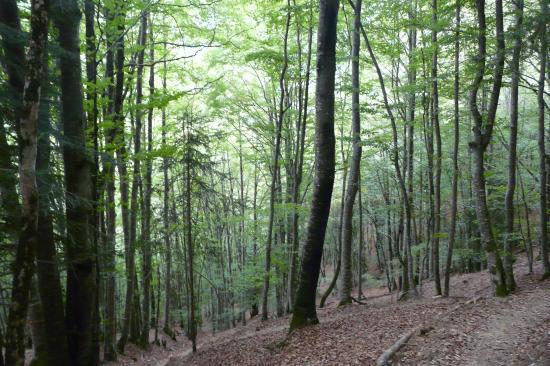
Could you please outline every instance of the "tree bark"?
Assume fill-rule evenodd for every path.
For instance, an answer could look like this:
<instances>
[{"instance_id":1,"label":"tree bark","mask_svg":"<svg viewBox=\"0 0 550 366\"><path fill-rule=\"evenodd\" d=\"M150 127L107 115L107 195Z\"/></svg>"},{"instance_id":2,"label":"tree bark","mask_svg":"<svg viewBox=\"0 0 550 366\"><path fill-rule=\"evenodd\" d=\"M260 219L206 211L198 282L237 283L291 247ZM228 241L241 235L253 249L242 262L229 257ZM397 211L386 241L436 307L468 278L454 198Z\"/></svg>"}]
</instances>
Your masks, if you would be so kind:
<instances>
[{"instance_id":1,"label":"tree bark","mask_svg":"<svg viewBox=\"0 0 550 366\"><path fill-rule=\"evenodd\" d=\"M109 123L103 129L103 134L105 137L105 151L103 161L103 179L105 183L106 197L105 207L106 213L106 229L102 252L103 261L102 266L105 278L104 283L105 303L104 326L104 342L103 346L104 354L104 360L109 361L116 361L117 358L115 346L116 340L116 314L115 305L116 283L116 255L115 251L116 245L116 208L115 195L116 191L115 178L115 138L116 134L114 126ZM111 122L114 118L114 86L113 82L114 74L114 54L113 49L112 34L107 33L106 41L108 50L106 54L105 69L105 75L109 82L107 89L107 119ZM109 22L113 22L113 18L112 12L108 11L106 17Z\"/></svg>"},{"instance_id":2,"label":"tree bark","mask_svg":"<svg viewBox=\"0 0 550 366\"><path fill-rule=\"evenodd\" d=\"M443 296L449 297L450 276L452 265L452 258L456 235L457 207L458 181L458 154L460 137L459 114L459 95L460 79L459 75L460 67L459 60L460 52L460 30L461 10L459 1L456 1L455 20L456 27L455 31L454 68L455 77L454 78L454 127L454 140L452 160L453 166L451 196L451 216L450 229L445 271L444 286Z\"/></svg>"},{"instance_id":3,"label":"tree bark","mask_svg":"<svg viewBox=\"0 0 550 366\"><path fill-rule=\"evenodd\" d=\"M186 238L187 260L187 276L188 290L189 312L189 325L188 336L192 343L192 351L196 353L196 342L197 330L195 318L195 299L194 276L194 249L192 229L191 206L192 208L191 196L192 185L191 174L191 125L191 119L189 119L187 123L187 143L185 161L186 159L186 176L185 180L186 184L186 212L185 216L186 220Z\"/></svg>"},{"instance_id":4,"label":"tree bark","mask_svg":"<svg viewBox=\"0 0 550 366\"><path fill-rule=\"evenodd\" d=\"M344 305L351 304L352 300L351 292L353 284L352 279L352 241L353 209L358 189L361 157L362 152L359 102L359 90L360 92L359 71L360 33L362 0L356 0L354 8L354 24L352 40L352 139L353 149L350 168L350 175L348 180L344 206L342 228L342 260L342 271L340 288L339 305Z\"/></svg>"},{"instance_id":5,"label":"tree bark","mask_svg":"<svg viewBox=\"0 0 550 366\"><path fill-rule=\"evenodd\" d=\"M29 302L29 294L34 268L34 261L35 249L38 243L39 196L36 180L37 139L37 128L44 63L45 48L48 32L48 2L43 0L32 0L31 5L31 10L29 46L26 58L26 75L24 79L23 101L20 113L20 160L19 177L22 200L21 227L13 270L12 291L7 322L5 362L9 365L23 365L25 361L25 350L24 331Z\"/></svg>"},{"instance_id":6,"label":"tree bark","mask_svg":"<svg viewBox=\"0 0 550 366\"><path fill-rule=\"evenodd\" d=\"M281 133L284 116L286 109L284 105L285 101L285 77L288 66L288 52L287 47L291 13L290 0L287 0L287 12L283 50L284 54L283 59L283 65L279 79L280 95L278 116L275 128L275 146L272 158L272 175L270 196L269 217L267 238L266 249L264 281L262 296L262 320L268 320L268 301L271 263L271 253L273 230L275 215L275 205L277 186L277 173L279 164L279 160L281 140Z\"/></svg>"},{"instance_id":7,"label":"tree bark","mask_svg":"<svg viewBox=\"0 0 550 366\"><path fill-rule=\"evenodd\" d=\"M439 241L441 234L441 180L442 146L439 119L439 104L438 79L438 44L437 35L438 9L437 0L432 0L433 11L432 20L432 44L434 48L431 73L432 83L432 122L434 127L436 147L435 168L434 222L434 227L432 247L433 255L433 268L435 288L436 295L441 295L440 267L439 264Z\"/></svg>"},{"instance_id":8,"label":"tree bark","mask_svg":"<svg viewBox=\"0 0 550 366\"><path fill-rule=\"evenodd\" d=\"M318 323L315 304L317 286L326 230L329 214L334 181L335 165L334 108L335 73L336 67L336 54L337 20L339 4L339 0L320 0L320 8L317 43L316 125L315 140L316 161L315 178L310 217L308 225L307 237L304 248L299 279L290 327L290 331L311 324Z\"/></svg>"},{"instance_id":9,"label":"tree bark","mask_svg":"<svg viewBox=\"0 0 550 366\"><path fill-rule=\"evenodd\" d=\"M165 274L165 301L164 324L164 332L172 337L173 331L172 331L171 308L171 294L172 288L171 284L172 270L172 257L171 240L169 208L169 192L168 157L163 154L163 185L164 189L163 194L163 216L164 240L166 257L165 258L166 263ZM162 146L165 150L166 146L166 108L163 107L161 112L162 134ZM167 74L166 60L163 63L163 76L162 80L163 94L166 94L166 72ZM164 48L166 51L166 44Z\"/></svg>"},{"instance_id":10,"label":"tree bark","mask_svg":"<svg viewBox=\"0 0 550 366\"><path fill-rule=\"evenodd\" d=\"M497 49L493 80L493 87L485 120L477 107L477 95L483 80L487 55L486 44L486 33L485 0L476 0L476 8L479 32L478 39L477 69L471 89L469 101L472 118L474 122L473 131L473 138L469 145L472 153L472 180L474 193L476 213L482 244L487 254L487 264L494 293L498 296L506 296L508 293L502 261L498 252L491 225L489 212L487 204L484 159L485 152L491 140L502 80L504 61L505 43L504 45L502 0L495 0L496 10Z\"/></svg>"},{"instance_id":11,"label":"tree bark","mask_svg":"<svg viewBox=\"0 0 550 366\"><path fill-rule=\"evenodd\" d=\"M41 327L44 338L41 342L46 346L46 352L40 357L49 365L69 365L69 358L65 315L63 309L63 290L61 285L56 251L50 196L51 186L54 182L50 172L50 153L51 149L50 142L50 116L48 104L41 103L38 124L38 140L36 168L38 178L37 185L39 195L38 236L41 240L36 249L36 267L37 279L36 283L37 299L40 303L40 311L48 316L43 317ZM46 93L48 89L45 85L44 89Z\"/></svg>"},{"instance_id":12,"label":"tree bark","mask_svg":"<svg viewBox=\"0 0 550 366\"><path fill-rule=\"evenodd\" d=\"M505 221L506 225L503 243L503 262L506 275L506 282L510 291L514 291L516 287L513 271L513 246L516 241L514 230L514 197L516 185L517 147L518 119L518 102L519 94L520 62L522 43L523 5L523 0L518 0L513 2L515 19L513 54L510 67L511 71L511 88L509 145L508 152L508 176L507 187L505 197Z\"/></svg>"},{"instance_id":13,"label":"tree bark","mask_svg":"<svg viewBox=\"0 0 550 366\"><path fill-rule=\"evenodd\" d=\"M547 62L548 43L545 19L548 19L548 2L545 0L540 1L541 7L540 42L540 57L539 76L537 96L538 108L538 141L540 168L540 190L539 194L540 208L540 236L541 258L543 266L543 278L550 277L549 245L548 242L548 230L547 193L548 187L546 166L545 131L545 106L544 93Z\"/></svg>"},{"instance_id":14,"label":"tree bark","mask_svg":"<svg viewBox=\"0 0 550 366\"><path fill-rule=\"evenodd\" d=\"M67 329L69 340L70 363L74 365L90 365L97 362L94 334L97 288L96 258L93 246L93 236L89 222L92 210L91 203L92 184L91 169L94 163L86 150L86 121L84 116L81 72L79 31L81 12L75 0L60 2L56 2L52 10L55 15L55 24L59 31L59 45L62 50L60 54L62 118L64 136L66 141L63 147L63 156L65 168L66 200L69 203L66 208L67 224L67 259L69 263L67 274L67 301L66 305Z\"/></svg>"},{"instance_id":15,"label":"tree bark","mask_svg":"<svg viewBox=\"0 0 550 366\"><path fill-rule=\"evenodd\" d=\"M2 209L0 229L7 234L12 241L16 242L19 235L21 206L17 189L18 180L17 173L17 168L12 162L12 157L17 154L14 147L8 145L7 132L3 123L0 123L0 169L5 173L0 176L0 204ZM20 123L22 98L24 83L25 54L24 45L24 37L2 36L0 44L3 50L3 59L2 65L7 76L7 83L9 88L14 122L14 129L19 139L20 132ZM0 0L0 23L4 24L6 31L16 34L22 34L18 8L16 0Z\"/></svg>"}]
</instances>

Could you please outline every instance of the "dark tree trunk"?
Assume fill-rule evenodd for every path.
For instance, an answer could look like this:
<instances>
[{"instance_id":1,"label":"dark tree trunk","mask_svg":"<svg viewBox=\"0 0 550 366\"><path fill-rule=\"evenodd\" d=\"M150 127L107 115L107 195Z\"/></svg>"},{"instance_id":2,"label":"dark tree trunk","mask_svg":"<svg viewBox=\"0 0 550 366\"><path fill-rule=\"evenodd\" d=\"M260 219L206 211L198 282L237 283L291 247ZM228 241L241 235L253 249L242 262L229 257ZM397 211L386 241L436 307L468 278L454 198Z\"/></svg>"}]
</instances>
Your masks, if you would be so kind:
<instances>
[{"instance_id":1,"label":"dark tree trunk","mask_svg":"<svg viewBox=\"0 0 550 366\"><path fill-rule=\"evenodd\" d=\"M43 76L45 47L48 33L48 2L33 0L31 4L30 34L26 68L26 75L24 79L23 100L20 112L20 161L19 176L22 199L21 227L13 270L12 291L7 322L6 347L5 361L7 365L23 365L25 360L25 348L24 333L29 300L29 294L34 268L34 254L38 241L39 196L36 180L37 141L37 129L41 90Z\"/></svg>"},{"instance_id":2,"label":"dark tree trunk","mask_svg":"<svg viewBox=\"0 0 550 366\"><path fill-rule=\"evenodd\" d=\"M438 46L437 33L438 11L437 0L432 0L433 11L432 20L433 25L432 36L432 45L434 49L431 74L432 82L432 122L434 127L436 147L435 165L434 206L434 228L432 245L433 257L433 270L436 295L441 295L440 267L439 264L439 243L441 227L441 172L442 156L441 137L439 119L439 104L438 79Z\"/></svg>"},{"instance_id":3,"label":"dark tree trunk","mask_svg":"<svg viewBox=\"0 0 550 366\"><path fill-rule=\"evenodd\" d=\"M18 155L15 148L9 145L7 137L8 132L5 128L4 123L0 123L0 168L4 173L0 177L0 205L1 209L0 223L0 230L6 233L12 242L16 242L19 234L21 207L17 190L18 179L17 174L17 168L13 163L13 157ZM21 114L22 97L24 82L24 62L25 58L24 49L24 37L2 36L0 44L3 50L2 65L7 76L7 82L10 93L9 97L13 116L15 133L18 137L20 133L19 127ZM18 34L22 33L17 3L15 0L0 0L0 21L5 27L7 32Z\"/></svg>"},{"instance_id":4,"label":"dark tree trunk","mask_svg":"<svg viewBox=\"0 0 550 366\"><path fill-rule=\"evenodd\" d=\"M91 365L98 361L94 352L98 350L94 343L94 328L97 290L95 252L93 245L93 234L89 224L92 210L91 203L92 177L91 177L93 162L86 149L86 123L84 115L81 73L79 28L81 15L79 6L75 0L60 2L56 2L52 9L56 26L59 31L60 54L62 119L64 136L66 141L63 147L63 156L65 168L66 201L71 203L66 206L67 226L67 300L66 305L67 329L69 340L70 363L74 365Z\"/></svg>"},{"instance_id":5,"label":"dark tree trunk","mask_svg":"<svg viewBox=\"0 0 550 366\"><path fill-rule=\"evenodd\" d=\"M104 317L104 342L103 346L104 350L104 360L109 361L116 361L117 358L115 346L116 338L116 317L115 304L116 282L115 276L116 266L115 248L116 246L116 210L115 193L116 189L115 182L115 144L114 142L116 134L114 127L109 124L104 128L105 144L105 157L103 160L103 179L105 183L106 197L105 205L106 215L106 233L102 247L102 266L104 273L105 312ZM109 85L107 89L108 104L107 109L107 118L111 121L114 117L114 102L112 97L114 92L113 78L114 76L114 53L112 49L113 45L110 39L111 35L107 34L107 45L108 49L105 62L106 76L109 80ZM107 14L107 18L110 21L111 14Z\"/></svg>"},{"instance_id":6,"label":"dark tree trunk","mask_svg":"<svg viewBox=\"0 0 550 366\"><path fill-rule=\"evenodd\" d=\"M41 102L38 126L38 151L36 167L38 177L37 182L40 206L38 215L38 236L41 240L36 249L36 268L37 276L36 289L42 313L48 315L43 317L42 332L44 338L42 342L45 346L46 352L40 357L49 365L69 365L69 358L65 318L63 307L63 292L59 275L58 260L56 252L50 197L51 186L54 182L50 172L50 120L49 106ZM48 90L45 86L44 90Z\"/></svg>"},{"instance_id":7,"label":"dark tree trunk","mask_svg":"<svg viewBox=\"0 0 550 366\"><path fill-rule=\"evenodd\" d=\"M334 181L335 167L334 105L335 74L336 66L336 50L337 20L339 4L339 0L320 0L320 8L317 45L316 123L315 142L316 157L315 178L310 217L308 225L307 237L304 248L299 279L290 327L290 331L310 324L318 323L315 304L316 293L325 235L329 214Z\"/></svg>"},{"instance_id":8,"label":"dark tree trunk","mask_svg":"<svg viewBox=\"0 0 550 366\"><path fill-rule=\"evenodd\" d=\"M544 93L547 61L548 57L548 44L545 20L548 19L548 2L545 0L540 1L541 6L540 43L540 59L539 76L537 96L538 106L538 142L540 165L540 219L540 235L541 257L543 268L543 278L550 278L550 270L548 232L547 192L548 186L546 165L545 132L545 106Z\"/></svg>"}]
</instances>

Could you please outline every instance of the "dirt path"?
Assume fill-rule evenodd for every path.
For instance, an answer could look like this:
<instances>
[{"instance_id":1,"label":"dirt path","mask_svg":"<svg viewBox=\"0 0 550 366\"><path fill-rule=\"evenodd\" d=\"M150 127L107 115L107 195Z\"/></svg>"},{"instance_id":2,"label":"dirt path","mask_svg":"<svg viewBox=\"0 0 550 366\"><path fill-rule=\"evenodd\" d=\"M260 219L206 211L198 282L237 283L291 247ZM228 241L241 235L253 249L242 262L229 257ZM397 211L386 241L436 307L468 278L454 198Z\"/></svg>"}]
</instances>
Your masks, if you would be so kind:
<instances>
[{"instance_id":1,"label":"dirt path","mask_svg":"<svg viewBox=\"0 0 550 366\"><path fill-rule=\"evenodd\" d=\"M395 365L437 365L490 366L550 365L550 281L539 282L537 274L528 276L522 262L516 268L519 290L506 298L488 297L472 304L466 305L436 324L433 330L422 336L418 334L410 340L408 344L395 358Z\"/></svg>"}]
</instances>

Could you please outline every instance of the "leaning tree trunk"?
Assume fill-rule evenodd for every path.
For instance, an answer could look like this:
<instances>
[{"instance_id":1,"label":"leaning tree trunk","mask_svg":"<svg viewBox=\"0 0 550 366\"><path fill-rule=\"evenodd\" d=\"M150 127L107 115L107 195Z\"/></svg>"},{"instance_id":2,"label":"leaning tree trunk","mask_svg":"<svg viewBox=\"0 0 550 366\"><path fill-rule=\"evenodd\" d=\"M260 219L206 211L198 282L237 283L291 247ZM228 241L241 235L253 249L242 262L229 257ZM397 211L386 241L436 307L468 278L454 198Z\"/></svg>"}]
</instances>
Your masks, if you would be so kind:
<instances>
[{"instance_id":1,"label":"leaning tree trunk","mask_svg":"<svg viewBox=\"0 0 550 366\"><path fill-rule=\"evenodd\" d=\"M20 187L22 198L21 227L13 271L12 292L7 323L6 346L5 362L9 365L23 365L25 361L25 327L27 312L29 304L29 292L34 269L34 253L38 240L38 222L39 198L36 180L37 136L37 127L41 90L41 86L44 67L44 54L48 31L48 1L32 0L31 5L31 25L29 47L26 59L26 73L23 92L23 102L20 117L20 164L19 173Z\"/></svg>"},{"instance_id":2,"label":"leaning tree trunk","mask_svg":"<svg viewBox=\"0 0 550 366\"><path fill-rule=\"evenodd\" d=\"M486 150L491 140L502 80L505 50L503 27L503 19L502 0L495 0L496 11L497 49L493 80L493 87L485 121L478 108L477 101L477 95L483 80L487 55L486 44L486 35L485 0L476 0L476 6L479 30L478 43L477 68L469 99L470 111L474 122L473 133L473 138L469 145L472 153L472 179L477 219L482 243L487 255L487 265L494 292L497 296L504 296L508 294L503 266L493 234L487 203L484 158Z\"/></svg>"},{"instance_id":3,"label":"leaning tree trunk","mask_svg":"<svg viewBox=\"0 0 550 366\"><path fill-rule=\"evenodd\" d=\"M350 170L350 175L348 180L343 213L343 218L341 234L342 236L342 250L341 254L342 268L342 274L341 276L339 305L351 304L352 299L351 293L352 289L352 233L353 209L358 189L360 165L362 150L360 134L361 132L360 124L359 93L360 86L359 79L359 61L361 13L362 0L356 0L354 8L354 26L352 40L352 139L353 149Z\"/></svg>"},{"instance_id":4,"label":"leaning tree trunk","mask_svg":"<svg viewBox=\"0 0 550 366\"><path fill-rule=\"evenodd\" d=\"M304 245L299 279L290 327L290 331L311 324L318 323L315 304L317 286L326 230L329 214L334 181L335 167L334 105L334 98L336 59L337 20L339 5L339 0L320 0L320 8L317 45L316 123L315 141L316 159L314 187L306 241Z\"/></svg>"}]
</instances>

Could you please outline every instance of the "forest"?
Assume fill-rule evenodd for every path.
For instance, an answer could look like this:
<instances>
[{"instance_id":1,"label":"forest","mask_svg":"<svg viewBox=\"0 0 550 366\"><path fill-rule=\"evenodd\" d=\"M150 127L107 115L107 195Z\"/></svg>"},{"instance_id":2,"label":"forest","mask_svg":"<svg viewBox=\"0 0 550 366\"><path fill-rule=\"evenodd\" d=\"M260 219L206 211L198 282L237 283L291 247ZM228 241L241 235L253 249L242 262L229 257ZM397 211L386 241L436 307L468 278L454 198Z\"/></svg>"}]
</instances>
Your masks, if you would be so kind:
<instances>
[{"instance_id":1,"label":"forest","mask_svg":"<svg viewBox=\"0 0 550 366\"><path fill-rule=\"evenodd\" d=\"M25 365L355 365L550 365L550 271L548 229L550 198L550 0L0 0L0 366Z\"/></svg>"}]
</instances>

